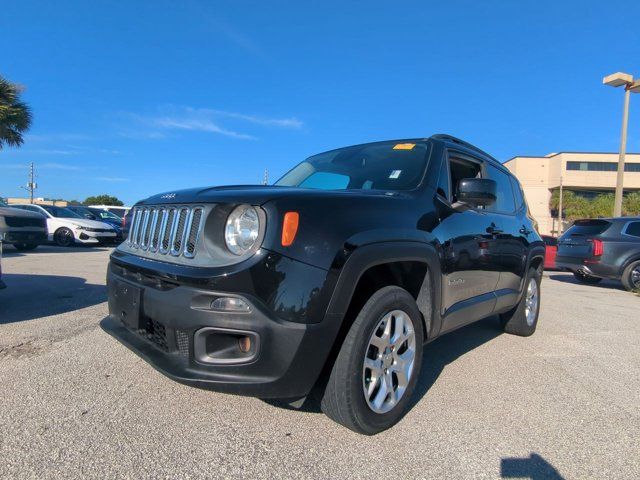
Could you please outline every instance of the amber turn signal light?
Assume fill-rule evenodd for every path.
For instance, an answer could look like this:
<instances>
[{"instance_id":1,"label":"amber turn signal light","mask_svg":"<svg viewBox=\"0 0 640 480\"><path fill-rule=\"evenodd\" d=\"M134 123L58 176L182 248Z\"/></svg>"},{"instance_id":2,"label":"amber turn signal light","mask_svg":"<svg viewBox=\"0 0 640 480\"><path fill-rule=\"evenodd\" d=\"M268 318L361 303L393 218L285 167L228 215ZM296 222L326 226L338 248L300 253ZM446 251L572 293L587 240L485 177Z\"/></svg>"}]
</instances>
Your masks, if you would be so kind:
<instances>
[{"instance_id":1,"label":"amber turn signal light","mask_svg":"<svg viewBox=\"0 0 640 480\"><path fill-rule=\"evenodd\" d=\"M289 246L293 243L298 229L299 223L299 216L298 212L287 212L284 216L282 232L281 243L282 246Z\"/></svg>"}]
</instances>

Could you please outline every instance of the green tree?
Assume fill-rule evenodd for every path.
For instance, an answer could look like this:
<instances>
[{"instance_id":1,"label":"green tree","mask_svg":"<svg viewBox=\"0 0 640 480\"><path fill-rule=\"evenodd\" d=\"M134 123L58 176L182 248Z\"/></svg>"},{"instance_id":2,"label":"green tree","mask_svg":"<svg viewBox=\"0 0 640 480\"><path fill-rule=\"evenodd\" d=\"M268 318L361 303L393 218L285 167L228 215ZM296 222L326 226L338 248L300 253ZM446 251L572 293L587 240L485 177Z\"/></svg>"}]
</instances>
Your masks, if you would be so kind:
<instances>
[{"instance_id":1,"label":"green tree","mask_svg":"<svg viewBox=\"0 0 640 480\"><path fill-rule=\"evenodd\" d=\"M20 101L20 95L23 89L19 85L12 83L0 76L0 151L5 146L18 147L23 144L23 133L27 131L31 125L32 117L30 109L26 103Z\"/></svg>"},{"instance_id":2,"label":"green tree","mask_svg":"<svg viewBox=\"0 0 640 480\"><path fill-rule=\"evenodd\" d=\"M91 196L85 199L83 203L85 205L103 205L122 206L125 204L115 196L110 196L106 194L101 194L103 195Z\"/></svg>"},{"instance_id":3,"label":"green tree","mask_svg":"<svg viewBox=\"0 0 640 480\"><path fill-rule=\"evenodd\" d=\"M636 216L640 215L640 192L633 192L626 195L623 200L623 215L628 216Z\"/></svg>"}]
</instances>

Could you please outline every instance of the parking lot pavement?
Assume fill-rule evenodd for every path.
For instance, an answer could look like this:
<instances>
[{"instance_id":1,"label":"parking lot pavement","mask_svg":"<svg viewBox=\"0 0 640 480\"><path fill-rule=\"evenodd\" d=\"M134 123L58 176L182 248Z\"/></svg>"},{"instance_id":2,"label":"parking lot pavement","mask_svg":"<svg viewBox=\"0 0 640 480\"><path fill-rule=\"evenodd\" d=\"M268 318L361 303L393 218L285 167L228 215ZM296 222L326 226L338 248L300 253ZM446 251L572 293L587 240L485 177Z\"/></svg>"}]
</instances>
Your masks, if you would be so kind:
<instances>
[{"instance_id":1,"label":"parking lot pavement","mask_svg":"<svg viewBox=\"0 0 640 480\"><path fill-rule=\"evenodd\" d=\"M0 296L0 478L29 477L156 478L160 477L367 478L640 478L640 299L611 281L599 286L579 285L566 273L545 274L542 290L543 301L538 332L528 339L501 334L495 317L464 328L428 345L414 407L399 425L374 437L363 437L339 426L318 412L315 399L302 411L281 408L253 398L236 397L187 387L168 380L101 330L97 324L106 314L104 281L109 249L63 249L47 247L23 254L6 248L2 267L8 287Z\"/></svg>"}]
</instances>

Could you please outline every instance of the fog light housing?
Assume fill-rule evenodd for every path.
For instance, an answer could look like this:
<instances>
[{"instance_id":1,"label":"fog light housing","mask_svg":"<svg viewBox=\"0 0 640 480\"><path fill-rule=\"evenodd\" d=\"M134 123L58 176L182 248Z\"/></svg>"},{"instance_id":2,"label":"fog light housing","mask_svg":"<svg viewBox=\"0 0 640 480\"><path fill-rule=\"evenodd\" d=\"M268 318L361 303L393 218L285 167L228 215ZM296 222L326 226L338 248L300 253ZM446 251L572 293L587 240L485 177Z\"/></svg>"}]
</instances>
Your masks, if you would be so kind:
<instances>
[{"instance_id":1,"label":"fog light housing","mask_svg":"<svg viewBox=\"0 0 640 480\"><path fill-rule=\"evenodd\" d=\"M252 310L249 305L246 301L241 298L235 297L218 297L212 301L210 307L212 310L224 312L244 313L248 313Z\"/></svg>"},{"instance_id":2,"label":"fog light housing","mask_svg":"<svg viewBox=\"0 0 640 480\"><path fill-rule=\"evenodd\" d=\"M246 353L250 352L251 348L251 338L248 336L243 336L238 339L238 346L240 350L242 353Z\"/></svg>"}]
</instances>

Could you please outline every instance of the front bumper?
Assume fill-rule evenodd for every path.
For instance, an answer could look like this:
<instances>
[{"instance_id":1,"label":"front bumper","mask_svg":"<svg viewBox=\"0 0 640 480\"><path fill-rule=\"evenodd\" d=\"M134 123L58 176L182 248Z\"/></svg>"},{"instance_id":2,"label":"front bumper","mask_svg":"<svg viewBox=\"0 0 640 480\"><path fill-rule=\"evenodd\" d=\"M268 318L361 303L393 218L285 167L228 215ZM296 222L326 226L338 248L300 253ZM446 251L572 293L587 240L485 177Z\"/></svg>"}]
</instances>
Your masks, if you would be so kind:
<instances>
[{"instance_id":1,"label":"front bumper","mask_svg":"<svg viewBox=\"0 0 640 480\"><path fill-rule=\"evenodd\" d=\"M83 230L79 230L75 232L76 240L79 242L89 244L105 243L114 242L116 239L116 232L94 232Z\"/></svg>"},{"instance_id":2,"label":"front bumper","mask_svg":"<svg viewBox=\"0 0 640 480\"><path fill-rule=\"evenodd\" d=\"M244 279L248 276L246 271L224 276L226 282L234 280L235 289L206 288L182 283L170 283L149 271L144 272L113 258L107 276L110 315L101 322L102 328L140 356L162 373L179 382L193 386L231 393L268 398L299 398L307 395L315 383L329 355L338 331L340 319L329 315L316 323L304 323L282 319L282 315L270 308ZM222 296L234 296L244 298L251 307L251 313L216 312L210 309L211 301ZM238 351L239 344L227 341L235 337L249 336L253 349L245 355ZM270 256L252 266L250 270L260 269L274 260ZM306 270L315 268L296 261L290 268ZM210 286L222 286L213 278Z\"/></svg>"},{"instance_id":3,"label":"front bumper","mask_svg":"<svg viewBox=\"0 0 640 480\"><path fill-rule=\"evenodd\" d=\"M44 243L47 239L47 234L42 231L27 231L22 230L20 231L9 231L4 233L4 242L13 244L17 243L38 244Z\"/></svg>"}]
</instances>

